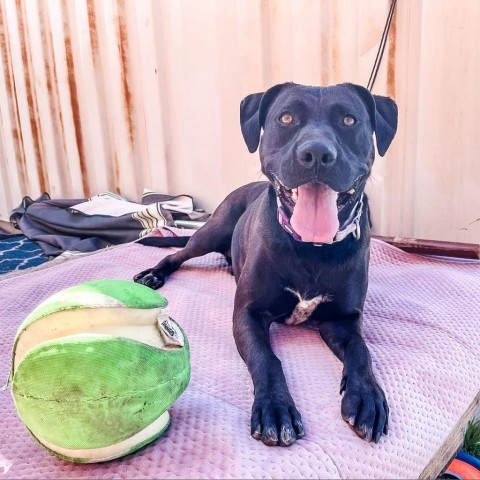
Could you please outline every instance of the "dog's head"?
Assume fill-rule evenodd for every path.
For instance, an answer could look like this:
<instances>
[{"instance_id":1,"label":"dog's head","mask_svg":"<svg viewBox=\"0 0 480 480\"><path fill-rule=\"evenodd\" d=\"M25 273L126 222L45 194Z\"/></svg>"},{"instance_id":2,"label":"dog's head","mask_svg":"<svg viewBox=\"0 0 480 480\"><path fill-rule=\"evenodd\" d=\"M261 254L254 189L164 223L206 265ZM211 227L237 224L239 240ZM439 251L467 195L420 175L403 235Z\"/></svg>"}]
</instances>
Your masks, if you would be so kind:
<instances>
[{"instance_id":1,"label":"dog's head","mask_svg":"<svg viewBox=\"0 0 480 480\"><path fill-rule=\"evenodd\" d=\"M375 133L378 152L383 157L397 130L397 106L389 97L373 95L365 88L351 84L344 84L328 87L311 87L288 83L274 86L265 92L250 95L241 102L240 117L243 136L250 152L255 152L260 144L260 155L262 171L273 184L295 232L304 241L318 243L331 243L341 224L349 217L361 197L374 160L373 132Z\"/></svg>"}]
</instances>

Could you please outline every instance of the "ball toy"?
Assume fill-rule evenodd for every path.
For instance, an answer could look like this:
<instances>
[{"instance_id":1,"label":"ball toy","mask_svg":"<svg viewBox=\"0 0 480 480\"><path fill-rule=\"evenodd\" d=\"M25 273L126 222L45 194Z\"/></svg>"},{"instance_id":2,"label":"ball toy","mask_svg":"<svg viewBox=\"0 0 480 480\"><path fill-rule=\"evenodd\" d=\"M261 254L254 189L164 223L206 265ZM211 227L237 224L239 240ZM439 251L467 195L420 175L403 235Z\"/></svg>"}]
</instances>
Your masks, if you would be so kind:
<instances>
[{"instance_id":1,"label":"ball toy","mask_svg":"<svg viewBox=\"0 0 480 480\"><path fill-rule=\"evenodd\" d=\"M150 288L129 281L117 280L101 280L84 283L59 292L40 304L20 325L14 343L10 381L14 400L20 418L37 441L54 455L76 463L85 463L107 461L133 452L162 435L170 424L169 408L187 387L190 377L189 343L181 327L166 314L167 300Z\"/></svg>"}]
</instances>

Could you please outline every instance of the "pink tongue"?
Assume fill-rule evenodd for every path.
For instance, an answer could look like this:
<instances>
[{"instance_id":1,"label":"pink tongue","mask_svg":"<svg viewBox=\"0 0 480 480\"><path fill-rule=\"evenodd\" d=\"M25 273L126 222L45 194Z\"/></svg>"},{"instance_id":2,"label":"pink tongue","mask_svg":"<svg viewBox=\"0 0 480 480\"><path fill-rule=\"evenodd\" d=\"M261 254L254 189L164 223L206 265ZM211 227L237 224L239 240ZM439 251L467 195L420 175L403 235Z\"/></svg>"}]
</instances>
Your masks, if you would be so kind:
<instances>
[{"instance_id":1,"label":"pink tongue","mask_svg":"<svg viewBox=\"0 0 480 480\"><path fill-rule=\"evenodd\" d=\"M333 240L339 228L338 213L336 200L338 194L328 186L323 184L315 184L309 183L298 187L298 198L292 215L290 221L291 225L297 234L301 237L302 241L318 243L331 243Z\"/></svg>"}]
</instances>

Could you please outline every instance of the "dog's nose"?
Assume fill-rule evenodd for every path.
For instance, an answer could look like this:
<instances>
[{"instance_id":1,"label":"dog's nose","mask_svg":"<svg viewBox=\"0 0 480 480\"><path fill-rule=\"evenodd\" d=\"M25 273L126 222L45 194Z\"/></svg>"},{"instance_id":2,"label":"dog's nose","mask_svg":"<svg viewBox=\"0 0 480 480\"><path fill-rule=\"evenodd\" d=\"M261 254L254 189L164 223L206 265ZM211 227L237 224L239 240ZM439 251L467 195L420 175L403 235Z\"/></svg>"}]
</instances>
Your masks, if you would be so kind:
<instances>
[{"instance_id":1,"label":"dog's nose","mask_svg":"<svg viewBox=\"0 0 480 480\"><path fill-rule=\"evenodd\" d=\"M337 156L337 152L333 145L326 142L315 141L303 144L299 149L297 153L299 162L308 167L312 167L316 165L327 167L332 165L335 163Z\"/></svg>"}]
</instances>

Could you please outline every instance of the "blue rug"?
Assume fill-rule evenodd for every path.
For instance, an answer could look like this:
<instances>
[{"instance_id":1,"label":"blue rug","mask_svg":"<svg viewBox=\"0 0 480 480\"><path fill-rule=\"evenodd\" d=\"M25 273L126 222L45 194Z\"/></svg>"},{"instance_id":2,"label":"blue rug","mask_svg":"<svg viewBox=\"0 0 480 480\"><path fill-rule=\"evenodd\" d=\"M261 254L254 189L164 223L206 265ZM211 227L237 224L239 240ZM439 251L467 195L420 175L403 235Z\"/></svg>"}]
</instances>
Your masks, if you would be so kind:
<instances>
[{"instance_id":1,"label":"blue rug","mask_svg":"<svg viewBox=\"0 0 480 480\"><path fill-rule=\"evenodd\" d=\"M16 270L21 270L44 263L49 260L44 255L43 250L35 243L29 240L24 235L17 235L0 238L0 275Z\"/></svg>"}]
</instances>

